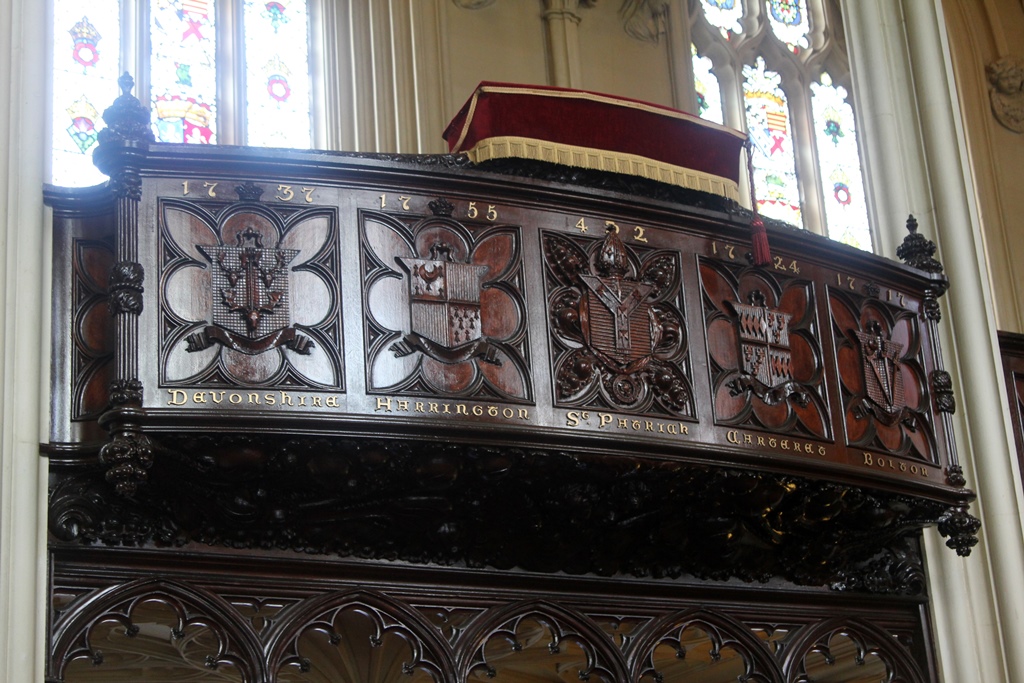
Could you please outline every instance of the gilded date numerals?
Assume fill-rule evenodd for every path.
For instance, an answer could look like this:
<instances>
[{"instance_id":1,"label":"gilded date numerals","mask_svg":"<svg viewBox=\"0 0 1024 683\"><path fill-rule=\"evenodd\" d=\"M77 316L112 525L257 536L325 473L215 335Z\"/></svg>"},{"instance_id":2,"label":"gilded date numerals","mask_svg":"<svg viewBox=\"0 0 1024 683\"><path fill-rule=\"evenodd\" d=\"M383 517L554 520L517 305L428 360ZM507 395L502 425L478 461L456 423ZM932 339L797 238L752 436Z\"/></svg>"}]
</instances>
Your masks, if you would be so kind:
<instances>
[{"instance_id":1,"label":"gilded date numerals","mask_svg":"<svg viewBox=\"0 0 1024 683\"><path fill-rule=\"evenodd\" d=\"M218 196L215 190L219 182L203 182L202 187L206 195L212 198L216 198ZM182 196L189 195L191 192L190 181L187 180L182 182L183 188Z\"/></svg>"},{"instance_id":2,"label":"gilded date numerals","mask_svg":"<svg viewBox=\"0 0 1024 683\"><path fill-rule=\"evenodd\" d=\"M903 293L888 289L887 296L887 301L895 301L901 307L905 307L905 297Z\"/></svg>"},{"instance_id":3,"label":"gilded date numerals","mask_svg":"<svg viewBox=\"0 0 1024 683\"><path fill-rule=\"evenodd\" d=\"M278 194L275 195L275 199L286 202L292 201L295 197L295 192L292 185L279 184L277 187ZM300 187L299 192L303 195L304 203L313 203L313 194L315 188Z\"/></svg>"},{"instance_id":4,"label":"gilded date numerals","mask_svg":"<svg viewBox=\"0 0 1024 683\"><path fill-rule=\"evenodd\" d=\"M483 215L488 221L495 221L499 217L495 205L488 204L485 213L477 206L478 202L474 201L470 201L467 208L466 215L468 219L474 219L481 215Z\"/></svg>"},{"instance_id":5,"label":"gilded date numerals","mask_svg":"<svg viewBox=\"0 0 1024 683\"><path fill-rule=\"evenodd\" d=\"M801 274L801 267L799 263L796 259L786 259L780 256L774 256L772 259L772 266L774 270L796 274ZM724 243L720 245L716 242L712 242L711 246L713 255L732 261L736 260L741 256L734 245Z\"/></svg>"},{"instance_id":6,"label":"gilded date numerals","mask_svg":"<svg viewBox=\"0 0 1024 683\"><path fill-rule=\"evenodd\" d=\"M841 274L836 273L837 286L851 290L856 290L856 278L849 276L845 276Z\"/></svg>"},{"instance_id":7,"label":"gilded date numerals","mask_svg":"<svg viewBox=\"0 0 1024 683\"><path fill-rule=\"evenodd\" d=\"M402 195L397 197L396 201L403 211L410 211L410 205L411 197ZM380 207L382 210L388 208L389 202L388 194L384 193L379 196Z\"/></svg>"},{"instance_id":8,"label":"gilded date numerals","mask_svg":"<svg viewBox=\"0 0 1024 683\"><path fill-rule=\"evenodd\" d=\"M712 254L730 260L736 260L737 257L735 245L726 244L720 245L716 242L712 242L711 246L712 248Z\"/></svg>"},{"instance_id":9,"label":"gilded date numerals","mask_svg":"<svg viewBox=\"0 0 1024 683\"><path fill-rule=\"evenodd\" d=\"M800 267L795 259L791 260L787 265L781 256L775 256L773 259L773 269L796 274L800 274Z\"/></svg>"},{"instance_id":10,"label":"gilded date numerals","mask_svg":"<svg viewBox=\"0 0 1024 683\"><path fill-rule=\"evenodd\" d=\"M648 238L645 236L646 228L635 224L629 233L629 237L632 241L644 243L648 243ZM585 223L585 218L581 217L574 226L582 233L588 233L590 227ZM606 229L613 229L616 234L621 234L622 231L619 225L613 221L607 220L604 223Z\"/></svg>"},{"instance_id":11,"label":"gilded date numerals","mask_svg":"<svg viewBox=\"0 0 1024 683\"><path fill-rule=\"evenodd\" d=\"M278 194L274 196L277 200L287 202L291 201L296 197L296 193L292 185L278 184L277 189ZM216 191L219 182L203 181L201 192L207 196L213 198L218 198ZM315 188L301 187L298 190L301 194L305 203L312 203ZM187 180L182 181L182 196L190 195L196 188L192 185L193 181Z\"/></svg>"}]
</instances>

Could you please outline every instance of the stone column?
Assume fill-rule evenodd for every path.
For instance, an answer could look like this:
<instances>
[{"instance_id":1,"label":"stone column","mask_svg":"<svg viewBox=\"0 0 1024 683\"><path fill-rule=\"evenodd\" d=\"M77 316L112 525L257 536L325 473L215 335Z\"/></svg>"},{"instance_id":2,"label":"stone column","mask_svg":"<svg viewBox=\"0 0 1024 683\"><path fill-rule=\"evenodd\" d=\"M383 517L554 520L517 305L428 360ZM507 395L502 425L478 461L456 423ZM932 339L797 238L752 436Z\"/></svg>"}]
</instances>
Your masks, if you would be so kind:
<instances>
[{"instance_id":1,"label":"stone column","mask_svg":"<svg viewBox=\"0 0 1024 683\"><path fill-rule=\"evenodd\" d=\"M48 122L46 102L48 98L46 19L48 4L26 0L0 0L0 92L5 93L3 114L0 118L0 331L0 579L0 681L43 681L46 584L45 522L46 464L39 456L39 441L45 437L48 353L49 344L46 329L49 283L50 244L44 225L42 186Z\"/></svg>"},{"instance_id":2,"label":"stone column","mask_svg":"<svg viewBox=\"0 0 1024 683\"><path fill-rule=\"evenodd\" d=\"M1024 598L1019 587L1024 564L1020 483L1001 372L979 220L973 201L972 182L939 0L844 0L843 4L873 209L883 251L892 254L908 212L918 217L924 234L936 242L952 286L945 299L942 332L946 366L954 377L958 408L955 425L959 451L969 485L980 494L972 512L982 519L981 541L969 558L961 559L947 549L934 531L925 535L934 626L940 664L946 681L1024 681Z\"/></svg>"},{"instance_id":3,"label":"stone column","mask_svg":"<svg viewBox=\"0 0 1024 683\"><path fill-rule=\"evenodd\" d=\"M544 0L544 19L549 61L549 84L560 87L575 88L581 87L580 58L578 28L581 18L578 12L582 0Z\"/></svg>"}]
</instances>

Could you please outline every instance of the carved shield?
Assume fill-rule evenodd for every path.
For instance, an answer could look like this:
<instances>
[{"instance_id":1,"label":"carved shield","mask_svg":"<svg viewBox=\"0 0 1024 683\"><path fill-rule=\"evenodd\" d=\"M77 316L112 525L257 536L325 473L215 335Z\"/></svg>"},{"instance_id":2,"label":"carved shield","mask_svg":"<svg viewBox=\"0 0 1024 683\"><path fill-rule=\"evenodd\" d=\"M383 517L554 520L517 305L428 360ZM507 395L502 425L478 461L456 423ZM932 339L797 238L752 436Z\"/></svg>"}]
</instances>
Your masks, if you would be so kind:
<instances>
[{"instance_id":1,"label":"carved shield","mask_svg":"<svg viewBox=\"0 0 1024 683\"><path fill-rule=\"evenodd\" d=\"M868 398L883 412L879 414L876 410L876 416L890 424L898 419L906 406L902 373L900 369L903 345L884 338L878 330L855 331L861 346L866 391Z\"/></svg>"},{"instance_id":2,"label":"carved shield","mask_svg":"<svg viewBox=\"0 0 1024 683\"><path fill-rule=\"evenodd\" d=\"M481 338L481 309L480 298L484 279L489 267L436 259L400 258L402 264L409 274L412 331L429 340L446 347L457 347Z\"/></svg>"},{"instance_id":3,"label":"carved shield","mask_svg":"<svg viewBox=\"0 0 1024 683\"><path fill-rule=\"evenodd\" d=\"M761 306L733 303L733 307L736 311L741 353L742 372L755 378L767 387L775 387L793 380L790 349L789 330L790 315L766 306Z\"/></svg>"},{"instance_id":4,"label":"carved shield","mask_svg":"<svg viewBox=\"0 0 1024 683\"><path fill-rule=\"evenodd\" d=\"M622 279L617 277L602 278L594 275L580 275L587 289L581 322L586 341L592 348L625 365L650 356L658 343L657 332L658 327L648 297L653 289L651 285Z\"/></svg>"},{"instance_id":5,"label":"carved shield","mask_svg":"<svg viewBox=\"0 0 1024 683\"><path fill-rule=\"evenodd\" d=\"M290 325L287 265L297 256L298 250L263 248L261 235L254 230L247 230L238 235L238 246L197 247L212 263L212 289L214 294L213 325L248 339L258 339Z\"/></svg>"}]
</instances>

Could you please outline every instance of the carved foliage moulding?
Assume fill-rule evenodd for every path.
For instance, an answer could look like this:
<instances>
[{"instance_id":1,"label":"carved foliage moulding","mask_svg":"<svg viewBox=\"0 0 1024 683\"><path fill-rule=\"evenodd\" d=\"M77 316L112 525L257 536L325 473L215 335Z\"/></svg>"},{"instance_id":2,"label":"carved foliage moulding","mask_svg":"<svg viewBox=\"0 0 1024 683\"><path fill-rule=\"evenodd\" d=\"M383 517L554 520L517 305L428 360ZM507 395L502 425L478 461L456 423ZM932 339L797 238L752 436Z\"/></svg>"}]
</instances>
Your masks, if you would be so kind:
<instances>
[{"instance_id":1,"label":"carved foliage moulding","mask_svg":"<svg viewBox=\"0 0 1024 683\"><path fill-rule=\"evenodd\" d=\"M631 617L612 611L594 615L551 600L534 600L452 609L441 604L413 604L373 590L336 591L299 599L247 601L230 600L182 581L145 579L77 595L54 618L49 680L84 683L117 679L144 680L158 671L175 680L209 677L227 681L360 681L366 683L453 683L465 681L622 681L735 680L763 683L822 680L881 680L916 683L924 680L903 639L866 620L839 618L773 625L745 623L720 610L668 608L663 614ZM270 606L263 618L253 618L263 604Z\"/></svg>"},{"instance_id":2,"label":"carved foliage moulding","mask_svg":"<svg viewBox=\"0 0 1024 683\"><path fill-rule=\"evenodd\" d=\"M807 280L770 274L756 268L735 266L702 258L699 262L716 423L733 426L746 426L825 440L833 438L824 385L825 376L819 339L813 285Z\"/></svg>"},{"instance_id":3,"label":"carved foliage moulding","mask_svg":"<svg viewBox=\"0 0 1024 683\"><path fill-rule=\"evenodd\" d=\"M829 287L829 302L844 410L847 444L859 448L869 448L933 463L936 449L934 430L928 418L930 400L919 319L913 311L881 301L870 290L866 296Z\"/></svg>"},{"instance_id":4,"label":"carved foliage moulding","mask_svg":"<svg viewBox=\"0 0 1024 683\"><path fill-rule=\"evenodd\" d=\"M582 574L676 577L684 573L707 579L766 580L774 575L801 584L877 592L920 594L920 557L901 545L901 539L943 515L943 505L815 481L768 475L624 460L613 476L595 461L556 451L530 451L403 441L390 442L319 438L273 440L237 435L216 436L166 437L140 457L158 449L159 457L146 460L153 471L152 482L134 501L116 497L93 470L61 481L50 496L50 523L53 536L67 543L163 547L196 543L240 549L289 549L308 554L330 554L412 562ZM965 517L949 518L948 531L966 539ZM538 537L546 539L545 552L536 552Z\"/></svg>"},{"instance_id":5,"label":"carved foliage moulding","mask_svg":"<svg viewBox=\"0 0 1024 683\"><path fill-rule=\"evenodd\" d=\"M611 228L602 240L551 233L542 233L550 338L554 359L555 403L562 406L603 407L625 412L666 414L681 417L694 417L693 386L689 378L687 332L682 313L681 268L677 251L627 249Z\"/></svg>"},{"instance_id":6,"label":"carved foliage moulding","mask_svg":"<svg viewBox=\"0 0 1024 683\"><path fill-rule=\"evenodd\" d=\"M530 403L533 399L524 290L521 229L516 226L462 222L452 218L449 203L440 199L430 203L434 216L397 215L379 211L361 211L359 217L363 287L367 385L370 393L456 396L466 398L495 398L507 402Z\"/></svg>"},{"instance_id":7,"label":"carved foliage moulding","mask_svg":"<svg viewBox=\"0 0 1024 683\"><path fill-rule=\"evenodd\" d=\"M165 386L247 386L344 390L340 268L336 210L317 207L287 213L257 203L255 194L240 185L240 196L252 198L232 204L165 199L159 204L161 272L161 380Z\"/></svg>"}]
</instances>

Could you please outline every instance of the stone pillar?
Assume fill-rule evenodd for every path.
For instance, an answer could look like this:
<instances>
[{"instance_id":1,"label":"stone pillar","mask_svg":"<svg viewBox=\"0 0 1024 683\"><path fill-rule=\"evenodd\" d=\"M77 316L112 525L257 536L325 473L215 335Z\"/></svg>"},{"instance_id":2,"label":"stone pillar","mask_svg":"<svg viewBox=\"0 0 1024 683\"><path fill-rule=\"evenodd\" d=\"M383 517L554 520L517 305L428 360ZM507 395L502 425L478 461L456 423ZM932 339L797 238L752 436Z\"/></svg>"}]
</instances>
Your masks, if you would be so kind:
<instances>
[{"instance_id":1,"label":"stone pillar","mask_svg":"<svg viewBox=\"0 0 1024 683\"><path fill-rule=\"evenodd\" d=\"M0 681L43 681L46 577L45 526L46 464L39 456L39 442L45 437L48 353L49 344L47 335L50 247L44 224L42 185L48 121L46 104L48 97L46 18L48 4L23 0L0 0L0 92L4 92L4 115L0 117L0 331L0 579Z\"/></svg>"},{"instance_id":2,"label":"stone pillar","mask_svg":"<svg viewBox=\"0 0 1024 683\"><path fill-rule=\"evenodd\" d=\"M578 28L581 18L578 12L581 4L580 0L544 0L544 19L549 61L549 84L560 87L575 88L581 87L580 58Z\"/></svg>"},{"instance_id":3,"label":"stone pillar","mask_svg":"<svg viewBox=\"0 0 1024 683\"><path fill-rule=\"evenodd\" d=\"M1020 590L1020 576L1024 568L1020 483L1003 384L983 247L942 13L938 0L844 0L843 4L873 209L884 253L892 254L907 214L913 213L921 223L921 232L936 242L952 286L945 299L942 331L946 367L955 378L957 402L956 426L958 448L969 485L980 495L972 511L982 519L981 541L969 558L961 559L947 549L934 531L925 534L935 637L945 681L1024 681L1024 595Z\"/></svg>"}]
</instances>

